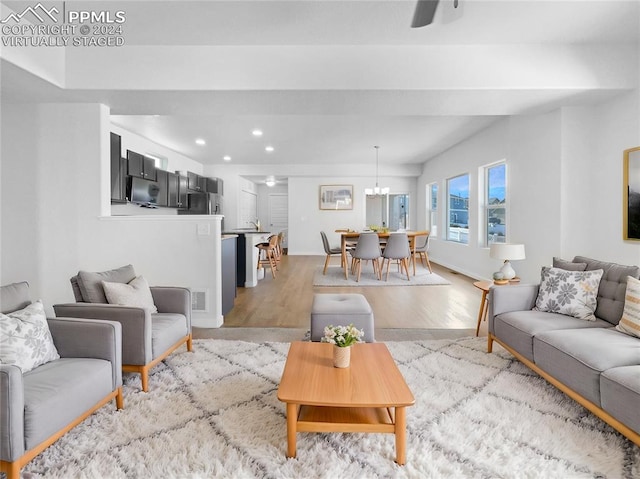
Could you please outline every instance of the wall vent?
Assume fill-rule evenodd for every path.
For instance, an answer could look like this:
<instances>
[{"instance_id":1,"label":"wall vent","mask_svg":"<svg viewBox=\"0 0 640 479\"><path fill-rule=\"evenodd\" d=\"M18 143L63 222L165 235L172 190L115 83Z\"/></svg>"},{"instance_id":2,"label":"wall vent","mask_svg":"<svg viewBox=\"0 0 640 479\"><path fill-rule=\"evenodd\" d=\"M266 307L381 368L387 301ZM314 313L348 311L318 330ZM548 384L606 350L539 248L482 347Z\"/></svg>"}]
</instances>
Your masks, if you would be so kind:
<instances>
[{"instance_id":1,"label":"wall vent","mask_svg":"<svg viewBox=\"0 0 640 479\"><path fill-rule=\"evenodd\" d=\"M209 291L206 289L198 290L193 288L191 292L192 304L192 311L197 312L209 312Z\"/></svg>"}]
</instances>

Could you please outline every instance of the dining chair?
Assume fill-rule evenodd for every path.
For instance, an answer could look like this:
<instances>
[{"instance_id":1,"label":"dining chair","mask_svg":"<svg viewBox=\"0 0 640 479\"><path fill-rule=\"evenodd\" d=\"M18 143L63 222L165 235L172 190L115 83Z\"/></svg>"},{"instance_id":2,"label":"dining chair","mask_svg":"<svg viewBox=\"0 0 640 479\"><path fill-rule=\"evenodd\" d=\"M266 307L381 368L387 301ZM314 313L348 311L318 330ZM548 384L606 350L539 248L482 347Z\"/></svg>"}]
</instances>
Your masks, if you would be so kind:
<instances>
[{"instance_id":1,"label":"dining chair","mask_svg":"<svg viewBox=\"0 0 640 479\"><path fill-rule=\"evenodd\" d=\"M408 236L405 232L398 232L396 233L390 234L382 255L382 270L384 268L385 260L387 264L385 280L386 282L388 280L389 268L391 260L398 260L399 262L401 273L404 268L407 276L407 280L410 280L408 266L408 262L411 255Z\"/></svg>"},{"instance_id":2,"label":"dining chair","mask_svg":"<svg viewBox=\"0 0 640 479\"><path fill-rule=\"evenodd\" d=\"M320 232L326 256L323 272L323 275L325 275L330 259L331 255L342 255L342 251L341 247L332 247L329 242L326 233L323 231Z\"/></svg>"},{"instance_id":3,"label":"dining chair","mask_svg":"<svg viewBox=\"0 0 640 479\"><path fill-rule=\"evenodd\" d=\"M381 256L379 238L377 233L372 232L370 233L361 233L352 255L354 263L353 264L357 272L357 277L356 281L359 282L361 274L361 266L362 260L371 260L372 262L374 272L380 280L381 273L379 260Z\"/></svg>"},{"instance_id":4,"label":"dining chair","mask_svg":"<svg viewBox=\"0 0 640 479\"><path fill-rule=\"evenodd\" d=\"M416 241L413 253L413 263L414 275L415 275L416 259L417 255L419 257L421 262L425 267L425 262L431 274L432 272L432 268L429 261L428 252L430 240L430 235L424 235L418 236L414 239L415 243Z\"/></svg>"}]
</instances>

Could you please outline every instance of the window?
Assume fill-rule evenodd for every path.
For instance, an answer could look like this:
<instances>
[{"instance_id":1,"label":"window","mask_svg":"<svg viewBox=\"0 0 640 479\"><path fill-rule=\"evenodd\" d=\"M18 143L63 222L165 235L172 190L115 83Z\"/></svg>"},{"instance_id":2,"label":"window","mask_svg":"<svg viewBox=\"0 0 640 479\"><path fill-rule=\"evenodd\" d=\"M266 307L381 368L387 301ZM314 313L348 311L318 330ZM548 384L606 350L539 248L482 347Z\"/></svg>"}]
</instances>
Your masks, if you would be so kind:
<instances>
[{"instance_id":1,"label":"window","mask_svg":"<svg viewBox=\"0 0 640 479\"><path fill-rule=\"evenodd\" d=\"M433 183L427 186L427 226L429 229L431 237L437 237L438 211L438 183Z\"/></svg>"},{"instance_id":2,"label":"window","mask_svg":"<svg viewBox=\"0 0 640 479\"><path fill-rule=\"evenodd\" d=\"M448 212L449 220L447 228L447 240L468 244L469 228L468 220L469 218L469 175L465 174L447 180Z\"/></svg>"},{"instance_id":3,"label":"window","mask_svg":"<svg viewBox=\"0 0 640 479\"><path fill-rule=\"evenodd\" d=\"M507 208L506 199L506 163L499 163L485 168L485 220L486 242L487 246L493 243L506 243L506 212Z\"/></svg>"}]
</instances>

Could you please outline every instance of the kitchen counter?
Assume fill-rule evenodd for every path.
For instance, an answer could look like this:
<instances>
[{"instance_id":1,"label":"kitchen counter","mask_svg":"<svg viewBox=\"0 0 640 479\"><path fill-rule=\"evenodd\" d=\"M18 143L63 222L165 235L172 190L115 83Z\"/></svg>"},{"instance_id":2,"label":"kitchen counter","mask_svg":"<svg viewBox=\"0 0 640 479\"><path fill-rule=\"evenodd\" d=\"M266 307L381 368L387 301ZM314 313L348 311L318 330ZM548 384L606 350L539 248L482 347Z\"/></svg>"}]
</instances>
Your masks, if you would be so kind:
<instances>
[{"instance_id":1,"label":"kitchen counter","mask_svg":"<svg viewBox=\"0 0 640 479\"><path fill-rule=\"evenodd\" d=\"M233 230L224 231L222 235L233 235L237 236L236 273L236 283L238 287L244 287L249 288L257 286L258 282L263 276L259 277L259 273L264 274L264 269L258 270L258 250L254 245L264 242L271 232L259 231L252 229L237 229Z\"/></svg>"}]
</instances>

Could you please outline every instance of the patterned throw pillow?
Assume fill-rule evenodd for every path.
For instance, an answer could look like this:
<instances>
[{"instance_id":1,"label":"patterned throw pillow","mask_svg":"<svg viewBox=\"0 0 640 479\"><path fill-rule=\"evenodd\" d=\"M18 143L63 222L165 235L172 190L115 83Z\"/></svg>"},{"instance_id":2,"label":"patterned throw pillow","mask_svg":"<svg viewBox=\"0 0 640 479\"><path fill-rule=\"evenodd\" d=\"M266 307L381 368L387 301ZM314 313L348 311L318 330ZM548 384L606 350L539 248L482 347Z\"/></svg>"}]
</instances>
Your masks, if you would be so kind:
<instances>
[{"instance_id":1,"label":"patterned throw pillow","mask_svg":"<svg viewBox=\"0 0 640 479\"><path fill-rule=\"evenodd\" d=\"M148 283L144 277L140 276L130 281L128 284L113 282L102 281L104 292L109 304L113 304L125 306L138 307L146 309L151 313L156 313L157 311Z\"/></svg>"},{"instance_id":2,"label":"patterned throw pillow","mask_svg":"<svg viewBox=\"0 0 640 479\"><path fill-rule=\"evenodd\" d=\"M597 320L594 314L597 304L597 295L600 281L604 272L602 269L589 271L569 271L557 268L542 267L541 282L538 295L534 309L539 311L557 313L591 321Z\"/></svg>"},{"instance_id":3,"label":"patterned throw pillow","mask_svg":"<svg viewBox=\"0 0 640 479\"><path fill-rule=\"evenodd\" d=\"M49 329L43 305L39 300L23 309L9 314L0 314L0 363L16 365L25 373L43 364L60 358Z\"/></svg>"},{"instance_id":4,"label":"patterned throw pillow","mask_svg":"<svg viewBox=\"0 0 640 479\"><path fill-rule=\"evenodd\" d=\"M627 280L624 308L622 317L619 323L616 327L619 331L632 335L640 337L640 280L629 276Z\"/></svg>"}]
</instances>

